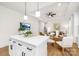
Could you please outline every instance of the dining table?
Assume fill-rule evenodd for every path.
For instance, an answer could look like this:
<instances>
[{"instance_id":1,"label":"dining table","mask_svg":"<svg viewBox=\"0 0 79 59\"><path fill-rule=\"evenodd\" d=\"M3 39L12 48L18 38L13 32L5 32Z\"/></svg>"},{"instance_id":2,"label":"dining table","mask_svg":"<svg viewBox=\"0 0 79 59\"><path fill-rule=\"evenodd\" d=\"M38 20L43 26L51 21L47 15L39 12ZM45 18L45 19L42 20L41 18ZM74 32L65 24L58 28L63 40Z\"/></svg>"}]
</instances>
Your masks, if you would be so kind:
<instances>
[{"instance_id":1,"label":"dining table","mask_svg":"<svg viewBox=\"0 0 79 59\"><path fill-rule=\"evenodd\" d=\"M51 40L54 40L54 46L56 46L56 42L61 41L62 41L63 37L57 36L53 36L53 39Z\"/></svg>"}]
</instances>

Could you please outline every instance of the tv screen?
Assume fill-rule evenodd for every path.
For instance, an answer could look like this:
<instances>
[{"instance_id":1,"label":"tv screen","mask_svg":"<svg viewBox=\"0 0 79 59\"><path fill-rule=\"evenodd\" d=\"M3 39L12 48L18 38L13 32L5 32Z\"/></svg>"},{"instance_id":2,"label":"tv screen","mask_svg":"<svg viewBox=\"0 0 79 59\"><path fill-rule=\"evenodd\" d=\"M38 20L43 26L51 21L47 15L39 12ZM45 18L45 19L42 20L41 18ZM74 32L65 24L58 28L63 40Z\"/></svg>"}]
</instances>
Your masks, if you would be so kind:
<instances>
[{"instance_id":1,"label":"tv screen","mask_svg":"<svg viewBox=\"0 0 79 59\"><path fill-rule=\"evenodd\" d=\"M22 28L24 30L30 30L31 26L31 24L27 23L23 23L22 21L20 24L20 28Z\"/></svg>"},{"instance_id":2,"label":"tv screen","mask_svg":"<svg viewBox=\"0 0 79 59\"><path fill-rule=\"evenodd\" d=\"M28 23L24 23L22 24L25 29L26 30L30 30L31 26L32 25Z\"/></svg>"}]
</instances>

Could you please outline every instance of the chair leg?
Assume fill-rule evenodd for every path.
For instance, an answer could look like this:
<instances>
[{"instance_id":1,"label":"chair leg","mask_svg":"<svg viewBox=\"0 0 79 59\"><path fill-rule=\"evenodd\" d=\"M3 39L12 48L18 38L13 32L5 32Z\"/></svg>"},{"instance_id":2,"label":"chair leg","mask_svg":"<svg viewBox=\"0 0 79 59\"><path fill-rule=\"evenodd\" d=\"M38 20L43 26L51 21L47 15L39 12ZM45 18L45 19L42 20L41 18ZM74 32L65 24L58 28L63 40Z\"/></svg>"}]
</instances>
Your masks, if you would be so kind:
<instances>
[{"instance_id":1,"label":"chair leg","mask_svg":"<svg viewBox=\"0 0 79 59\"><path fill-rule=\"evenodd\" d=\"M62 53L64 56L64 48L62 46Z\"/></svg>"},{"instance_id":2,"label":"chair leg","mask_svg":"<svg viewBox=\"0 0 79 59\"><path fill-rule=\"evenodd\" d=\"M56 47L56 43L54 43L54 47Z\"/></svg>"}]
</instances>

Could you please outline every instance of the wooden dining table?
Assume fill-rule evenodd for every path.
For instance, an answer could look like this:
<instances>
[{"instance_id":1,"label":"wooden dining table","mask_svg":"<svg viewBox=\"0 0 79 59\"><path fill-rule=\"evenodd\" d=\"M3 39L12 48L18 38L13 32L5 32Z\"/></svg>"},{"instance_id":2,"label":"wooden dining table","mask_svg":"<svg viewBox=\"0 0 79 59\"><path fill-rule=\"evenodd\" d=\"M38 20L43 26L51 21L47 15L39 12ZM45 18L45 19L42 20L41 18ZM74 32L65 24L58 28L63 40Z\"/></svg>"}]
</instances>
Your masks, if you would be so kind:
<instances>
[{"instance_id":1,"label":"wooden dining table","mask_svg":"<svg viewBox=\"0 0 79 59\"><path fill-rule=\"evenodd\" d=\"M55 36L53 36L53 40L55 41L54 44L54 46L56 46L56 42L61 41L62 41L63 37Z\"/></svg>"},{"instance_id":2,"label":"wooden dining table","mask_svg":"<svg viewBox=\"0 0 79 59\"><path fill-rule=\"evenodd\" d=\"M54 36L53 35L53 40L56 41L62 41L62 38L64 37Z\"/></svg>"}]
</instances>

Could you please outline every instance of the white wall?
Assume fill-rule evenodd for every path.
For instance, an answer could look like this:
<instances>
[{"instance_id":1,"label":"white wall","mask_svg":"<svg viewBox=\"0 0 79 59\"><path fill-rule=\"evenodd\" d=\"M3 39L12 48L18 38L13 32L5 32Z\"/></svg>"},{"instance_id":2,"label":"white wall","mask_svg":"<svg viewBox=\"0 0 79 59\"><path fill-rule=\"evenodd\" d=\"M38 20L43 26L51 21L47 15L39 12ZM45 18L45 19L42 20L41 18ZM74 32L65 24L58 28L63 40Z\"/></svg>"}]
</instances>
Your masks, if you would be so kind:
<instances>
[{"instance_id":1,"label":"white wall","mask_svg":"<svg viewBox=\"0 0 79 59\"><path fill-rule=\"evenodd\" d=\"M18 30L20 21L23 21L23 15L17 12L10 9L6 8L2 6L0 6L0 48L3 47L7 46L9 43L8 39L9 39L10 36L18 33ZM31 17L28 22L31 23L32 27L32 32L33 30L34 35L38 34L38 22L36 22L37 18L35 21L35 18Z\"/></svg>"},{"instance_id":2,"label":"white wall","mask_svg":"<svg viewBox=\"0 0 79 59\"><path fill-rule=\"evenodd\" d=\"M19 26L20 19L19 21L20 16L22 15L16 12L1 6L0 7L0 48L8 45L8 40L10 36L10 35L17 34Z\"/></svg>"},{"instance_id":3,"label":"white wall","mask_svg":"<svg viewBox=\"0 0 79 59\"><path fill-rule=\"evenodd\" d=\"M72 19L69 20L68 29L69 29L68 32L68 36L73 36L72 29L73 31L72 26Z\"/></svg>"},{"instance_id":4,"label":"white wall","mask_svg":"<svg viewBox=\"0 0 79 59\"><path fill-rule=\"evenodd\" d=\"M76 42L76 40L79 34L78 35L79 32L78 27L79 29L79 12L74 12L73 16L74 14L74 21L73 19L74 25L73 29L74 28L73 34L74 38L74 42Z\"/></svg>"},{"instance_id":5,"label":"white wall","mask_svg":"<svg viewBox=\"0 0 79 59\"><path fill-rule=\"evenodd\" d=\"M39 23L40 29L39 27L40 30L39 31L43 33L44 33L44 26L45 26L44 22L39 21L41 22Z\"/></svg>"},{"instance_id":6,"label":"white wall","mask_svg":"<svg viewBox=\"0 0 79 59\"><path fill-rule=\"evenodd\" d=\"M23 22L31 24L31 30L33 34L33 36L37 36L39 33L39 23L38 19L32 16L30 16L29 15L28 20L21 20L21 22Z\"/></svg>"},{"instance_id":7,"label":"white wall","mask_svg":"<svg viewBox=\"0 0 79 59\"><path fill-rule=\"evenodd\" d=\"M60 26L60 30L65 32L67 30L68 32L68 30L67 26L69 21L64 21L58 20L54 20L52 21L48 21L46 25L48 33L49 32L54 31L54 25L53 27L54 23L56 23L60 24L61 28ZM42 22L40 22L40 31L43 32L44 32L44 23Z\"/></svg>"},{"instance_id":8,"label":"white wall","mask_svg":"<svg viewBox=\"0 0 79 59\"><path fill-rule=\"evenodd\" d=\"M43 32L44 34L44 26L46 26L47 30L48 33L54 30L53 25L54 23L49 21L47 23L46 21L46 25L44 22L40 22L40 26L39 24L40 28L40 32Z\"/></svg>"},{"instance_id":9,"label":"white wall","mask_svg":"<svg viewBox=\"0 0 79 59\"><path fill-rule=\"evenodd\" d=\"M47 32L50 32L54 30L53 27L53 22L48 22L46 25L47 28Z\"/></svg>"},{"instance_id":10,"label":"white wall","mask_svg":"<svg viewBox=\"0 0 79 59\"><path fill-rule=\"evenodd\" d=\"M66 35L68 35L68 23L69 22L65 23L65 22L61 24L60 31L65 32L63 33L67 33Z\"/></svg>"}]
</instances>

